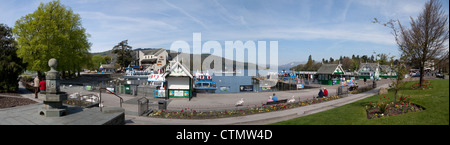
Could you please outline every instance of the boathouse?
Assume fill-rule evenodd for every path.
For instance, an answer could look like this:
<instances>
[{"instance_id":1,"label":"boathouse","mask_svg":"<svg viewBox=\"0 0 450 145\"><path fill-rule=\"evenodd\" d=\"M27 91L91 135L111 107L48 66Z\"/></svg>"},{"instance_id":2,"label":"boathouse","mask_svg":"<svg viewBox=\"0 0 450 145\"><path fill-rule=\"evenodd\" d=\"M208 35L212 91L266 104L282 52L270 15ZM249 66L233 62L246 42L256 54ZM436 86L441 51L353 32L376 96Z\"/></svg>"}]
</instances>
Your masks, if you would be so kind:
<instances>
[{"instance_id":1,"label":"boathouse","mask_svg":"<svg viewBox=\"0 0 450 145\"><path fill-rule=\"evenodd\" d=\"M115 73L115 68L114 64L100 64L99 71L103 73Z\"/></svg>"},{"instance_id":2,"label":"boathouse","mask_svg":"<svg viewBox=\"0 0 450 145\"><path fill-rule=\"evenodd\" d=\"M379 63L362 63L358 71L359 80L360 79L365 79L363 78L370 79L379 79L380 73L380 67Z\"/></svg>"},{"instance_id":3,"label":"boathouse","mask_svg":"<svg viewBox=\"0 0 450 145\"><path fill-rule=\"evenodd\" d=\"M380 65L380 76L378 77L386 79L391 78L395 78L397 77L396 73L392 70L391 66L387 65Z\"/></svg>"},{"instance_id":4,"label":"boathouse","mask_svg":"<svg viewBox=\"0 0 450 145\"><path fill-rule=\"evenodd\" d=\"M340 82L340 76L341 78L344 74L344 72L341 66L341 64L322 64L322 65L319 69L316 74L319 77L317 77L319 84L328 85L332 85L341 83Z\"/></svg>"},{"instance_id":5,"label":"boathouse","mask_svg":"<svg viewBox=\"0 0 450 145\"><path fill-rule=\"evenodd\" d=\"M192 94L193 88L192 84L193 79L193 75L191 74L189 69L180 63L181 62L175 61L177 62L171 62L169 67L163 75L162 77L164 77L167 84L165 90L166 88L166 95L170 98L192 98Z\"/></svg>"}]
</instances>

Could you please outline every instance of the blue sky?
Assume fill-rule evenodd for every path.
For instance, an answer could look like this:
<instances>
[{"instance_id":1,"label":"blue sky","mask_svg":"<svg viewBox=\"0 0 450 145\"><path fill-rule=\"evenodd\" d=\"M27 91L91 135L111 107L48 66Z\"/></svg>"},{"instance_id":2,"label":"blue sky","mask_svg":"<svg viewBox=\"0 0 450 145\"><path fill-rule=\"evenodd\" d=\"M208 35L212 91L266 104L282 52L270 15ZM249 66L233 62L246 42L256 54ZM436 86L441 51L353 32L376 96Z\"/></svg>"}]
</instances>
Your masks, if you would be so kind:
<instances>
[{"instance_id":1,"label":"blue sky","mask_svg":"<svg viewBox=\"0 0 450 145\"><path fill-rule=\"evenodd\" d=\"M80 14L82 18L82 24L91 36L88 40L92 43L91 52L99 52L109 50L119 42L126 39L133 48L164 48L169 49L173 41L182 40L189 42L192 48L192 34L199 31L202 35L202 43L211 40L219 41L224 48L224 41L278 41L279 53L279 65L295 61L306 61L310 54L314 60L328 59L332 57L336 59L342 56L361 55L371 55L375 52L395 55L399 53L393 37L390 33L390 29L381 25L372 23L373 18L377 18L382 21L386 21L390 19L399 19L404 24L409 23L409 16L416 17L421 11L426 0L182 0L62 0L63 4L71 8L76 13ZM17 19L36 10L40 2L48 2L48 0L0 0L0 22L12 27ZM443 0L443 7L448 15L449 0Z\"/></svg>"}]
</instances>

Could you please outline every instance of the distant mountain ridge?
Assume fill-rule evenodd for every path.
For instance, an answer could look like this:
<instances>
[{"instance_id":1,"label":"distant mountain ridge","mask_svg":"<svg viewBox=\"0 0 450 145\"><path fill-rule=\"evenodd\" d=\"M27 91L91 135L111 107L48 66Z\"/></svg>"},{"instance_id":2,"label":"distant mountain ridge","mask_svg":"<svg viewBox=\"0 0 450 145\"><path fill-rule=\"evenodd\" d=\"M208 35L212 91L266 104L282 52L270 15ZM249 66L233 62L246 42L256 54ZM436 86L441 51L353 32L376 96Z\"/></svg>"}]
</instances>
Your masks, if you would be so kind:
<instances>
[{"instance_id":1,"label":"distant mountain ridge","mask_svg":"<svg viewBox=\"0 0 450 145\"><path fill-rule=\"evenodd\" d=\"M194 70L199 70L201 69L201 65L193 65L192 62L193 58L195 58L200 57L202 62L207 58L215 60L222 59L222 68L227 70L224 71L230 71L234 68L233 67L239 68L242 67L246 67L250 64L246 63L237 61L235 61L218 56L213 55L209 54L189 54L191 63L191 71ZM107 51L101 52L91 53L92 57L94 55L109 56L114 60L118 59L117 58L117 55L113 54L111 49ZM178 53L166 49L169 55L169 59L176 59L176 58L178 55ZM136 51L142 50L155 49L160 49L158 48L135 48L137 49L133 49L132 55L134 60ZM181 61L183 59L179 57L179 61ZM259 69L261 69L264 67L260 66ZM184 61L185 60L187 60L187 58L183 58ZM234 62L234 65L226 65L229 64L233 64ZM252 64L251 62L250 65Z\"/></svg>"},{"instance_id":2,"label":"distant mountain ridge","mask_svg":"<svg viewBox=\"0 0 450 145\"><path fill-rule=\"evenodd\" d=\"M300 64L306 64L306 61L294 61L289 63L281 65L278 66L278 70L289 70L291 68Z\"/></svg>"}]
</instances>

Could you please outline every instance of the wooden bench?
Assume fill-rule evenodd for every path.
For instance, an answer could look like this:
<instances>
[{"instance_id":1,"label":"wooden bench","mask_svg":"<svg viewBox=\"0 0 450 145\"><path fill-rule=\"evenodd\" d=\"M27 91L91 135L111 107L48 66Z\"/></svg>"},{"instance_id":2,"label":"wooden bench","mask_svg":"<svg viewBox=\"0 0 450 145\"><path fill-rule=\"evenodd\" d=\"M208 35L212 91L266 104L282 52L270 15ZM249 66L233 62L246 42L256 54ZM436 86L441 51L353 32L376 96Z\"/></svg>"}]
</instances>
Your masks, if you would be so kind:
<instances>
[{"instance_id":1,"label":"wooden bench","mask_svg":"<svg viewBox=\"0 0 450 145\"><path fill-rule=\"evenodd\" d=\"M280 103L286 103L288 99L283 99L281 100L269 102L268 102L264 105L272 105Z\"/></svg>"}]
</instances>

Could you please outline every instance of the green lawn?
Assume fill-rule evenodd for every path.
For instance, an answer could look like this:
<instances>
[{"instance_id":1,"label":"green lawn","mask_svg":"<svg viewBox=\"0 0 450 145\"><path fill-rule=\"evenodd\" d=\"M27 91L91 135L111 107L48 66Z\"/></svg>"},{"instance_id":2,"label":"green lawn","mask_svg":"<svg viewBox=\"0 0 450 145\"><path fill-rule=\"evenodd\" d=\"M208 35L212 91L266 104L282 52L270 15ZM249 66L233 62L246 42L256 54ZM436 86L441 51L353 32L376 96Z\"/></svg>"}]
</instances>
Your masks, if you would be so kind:
<instances>
[{"instance_id":1,"label":"green lawn","mask_svg":"<svg viewBox=\"0 0 450 145\"><path fill-rule=\"evenodd\" d=\"M424 90L412 90L408 87L412 84L418 82L409 82L406 88L400 91L400 94L406 96L410 96L410 102L426 107L424 111L414 112L410 112L405 114L373 119L367 119L365 108L366 104L367 104L379 101L381 97L384 101L384 96L393 100L393 91L389 90L389 94L372 96L337 108L302 117L276 123L273 125L449 125L449 79L441 79L437 80L431 80L434 89Z\"/></svg>"}]
</instances>

